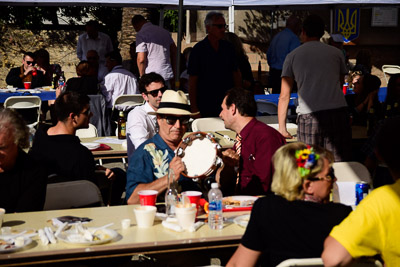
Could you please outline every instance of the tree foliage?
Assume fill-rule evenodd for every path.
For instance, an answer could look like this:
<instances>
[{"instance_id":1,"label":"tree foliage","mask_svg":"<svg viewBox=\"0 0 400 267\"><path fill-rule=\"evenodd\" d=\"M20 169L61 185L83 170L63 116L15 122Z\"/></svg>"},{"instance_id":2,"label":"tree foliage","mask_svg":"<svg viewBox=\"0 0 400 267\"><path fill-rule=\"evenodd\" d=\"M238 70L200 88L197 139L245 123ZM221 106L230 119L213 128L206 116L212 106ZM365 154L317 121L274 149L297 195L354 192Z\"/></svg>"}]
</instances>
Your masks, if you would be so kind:
<instances>
[{"instance_id":1,"label":"tree foliage","mask_svg":"<svg viewBox=\"0 0 400 267\"><path fill-rule=\"evenodd\" d=\"M12 25L21 29L28 29L34 31L52 28L56 28L62 25L73 26L82 25L86 21L93 19L104 25L108 32L115 32L119 30L121 26L122 16L122 8L97 6L64 6L60 7L52 6L5 6L0 14L0 26Z\"/></svg>"}]
</instances>

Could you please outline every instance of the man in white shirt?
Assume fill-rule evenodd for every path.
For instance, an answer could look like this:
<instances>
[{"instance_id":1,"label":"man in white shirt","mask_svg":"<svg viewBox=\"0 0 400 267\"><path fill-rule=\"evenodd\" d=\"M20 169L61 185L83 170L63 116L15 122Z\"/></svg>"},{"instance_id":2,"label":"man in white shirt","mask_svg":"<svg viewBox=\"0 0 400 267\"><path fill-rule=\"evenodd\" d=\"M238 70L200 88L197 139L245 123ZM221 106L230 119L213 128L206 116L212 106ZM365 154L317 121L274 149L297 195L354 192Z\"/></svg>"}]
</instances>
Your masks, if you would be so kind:
<instances>
[{"instance_id":1,"label":"man in white shirt","mask_svg":"<svg viewBox=\"0 0 400 267\"><path fill-rule=\"evenodd\" d=\"M99 61L100 65L105 65L105 55L113 50L113 46L110 37L106 34L98 31L99 25L97 21L92 20L86 23L86 33L79 36L77 46L77 57L81 60L87 60L86 55L89 50L96 50L99 56Z\"/></svg>"},{"instance_id":2,"label":"man in white shirt","mask_svg":"<svg viewBox=\"0 0 400 267\"><path fill-rule=\"evenodd\" d=\"M156 115L150 115L147 113L157 111L163 94L166 89L165 86L165 82L162 76L156 73L152 72L142 76L139 82L139 89L146 102L144 105L136 107L131 111L129 112L127 122L127 134L128 156L129 159L134 151L145 141L153 137L158 132L158 128Z\"/></svg>"},{"instance_id":3,"label":"man in white shirt","mask_svg":"<svg viewBox=\"0 0 400 267\"><path fill-rule=\"evenodd\" d=\"M109 71L109 72L104 79L104 83L101 87L102 92L105 97L107 105L107 108L112 108L114 102L117 97L121 95L139 94L136 77L130 72L122 67L122 57L118 51L114 51L106 54L106 65Z\"/></svg>"},{"instance_id":4,"label":"man in white shirt","mask_svg":"<svg viewBox=\"0 0 400 267\"><path fill-rule=\"evenodd\" d=\"M136 32L136 41L137 63L140 75L141 76L146 73L155 72L161 75L165 81L170 82L171 88L174 88L174 81L176 65L176 57L177 49L170 33L166 30L149 22L141 15L135 15L132 19L132 24Z\"/></svg>"}]
</instances>

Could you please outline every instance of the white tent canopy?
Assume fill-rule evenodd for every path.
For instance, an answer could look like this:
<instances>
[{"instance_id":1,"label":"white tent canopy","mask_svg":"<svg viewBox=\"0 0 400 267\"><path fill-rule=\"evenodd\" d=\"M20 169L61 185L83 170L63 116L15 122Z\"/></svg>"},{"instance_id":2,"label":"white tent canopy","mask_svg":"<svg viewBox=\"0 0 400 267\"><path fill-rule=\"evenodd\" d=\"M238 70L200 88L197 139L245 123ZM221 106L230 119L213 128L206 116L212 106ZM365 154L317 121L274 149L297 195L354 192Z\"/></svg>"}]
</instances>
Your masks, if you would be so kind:
<instances>
[{"instance_id":1,"label":"white tent canopy","mask_svg":"<svg viewBox=\"0 0 400 267\"><path fill-rule=\"evenodd\" d=\"M307 9L311 9L315 7L326 5L359 5L363 6L368 5L400 5L399 0L184 0L183 5L187 8L227 8L231 6L242 9L259 7L264 8L273 8L289 6L301 6ZM0 0L0 5L23 5L36 6L40 5L45 6L55 5L60 6L73 6L92 5L96 6L100 5L109 6L162 6L176 8L179 6L179 0L58 0L60 1L52 0Z\"/></svg>"}]
</instances>

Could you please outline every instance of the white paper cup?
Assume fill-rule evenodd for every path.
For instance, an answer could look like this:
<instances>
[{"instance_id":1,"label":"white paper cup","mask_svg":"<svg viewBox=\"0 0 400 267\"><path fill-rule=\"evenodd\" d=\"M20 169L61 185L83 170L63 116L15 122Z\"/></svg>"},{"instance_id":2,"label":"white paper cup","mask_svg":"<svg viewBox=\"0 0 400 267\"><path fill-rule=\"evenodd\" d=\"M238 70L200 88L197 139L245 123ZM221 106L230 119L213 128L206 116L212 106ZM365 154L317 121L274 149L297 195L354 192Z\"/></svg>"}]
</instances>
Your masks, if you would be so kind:
<instances>
[{"instance_id":1,"label":"white paper cup","mask_svg":"<svg viewBox=\"0 0 400 267\"><path fill-rule=\"evenodd\" d=\"M197 211L196 206L196 204L191 204L188 206L183 207L180 203L175 206L175 212L178 223L182 228L186 230L187 229L195 223L196 215Z\"/></svg>"},{"instance_id":2,"label":"white paper cup","mask_svg":"<svg viewBox=\"0 0 400 267\"><path fill-rule=\"evenodd\" d=\"M141 228L147 228L152 226L153 225L156 212L156 207L154 206L138 206L133 209L136 219L137 226Z\"/></svg>"},{"instance_id":3,"label":"white paper cup","mask_svg":"<svg viewBox=\"0 0 400 267\"><path fill-rule=\"evenodd\" d=\"M6 209L0 208L0 229L2 226L3 218L6 211L4 210Z\"/></svg>"},{"instance_id":4,"label":"white paper cup","mask_svg":"<svg viewBox=\"0 0 400 267\"><path fill-rule=\"evenodd\" d=\"M130 219L125 219L121 220L121 225L122 229L128 229L130 227L131 221Z\"/></svg>"}]
</instances>

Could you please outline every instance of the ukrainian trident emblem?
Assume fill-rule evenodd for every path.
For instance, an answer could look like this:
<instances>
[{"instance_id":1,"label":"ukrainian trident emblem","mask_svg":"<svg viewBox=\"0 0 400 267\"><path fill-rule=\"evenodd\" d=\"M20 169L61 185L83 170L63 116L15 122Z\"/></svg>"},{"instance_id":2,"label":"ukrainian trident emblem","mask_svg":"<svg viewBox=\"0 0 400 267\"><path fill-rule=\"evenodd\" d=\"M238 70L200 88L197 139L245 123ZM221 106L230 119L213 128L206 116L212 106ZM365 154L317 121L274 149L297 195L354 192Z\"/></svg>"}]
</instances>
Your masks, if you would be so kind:
<instances>
[{"instance_id":1,"label":"ukrainian trident emblem","mask_svg":"<svg viewBox=\"0 0 400 267\"><path fill-rule=\"evenodd\" d=\"M335 28L335 32L341 33L344 37L344 40L346 43L358 38L359 34L359 28L360 12L359 8L349 8L347 9L337 9L335 19L336 17Z\"/></svg>"}]
</instances>

